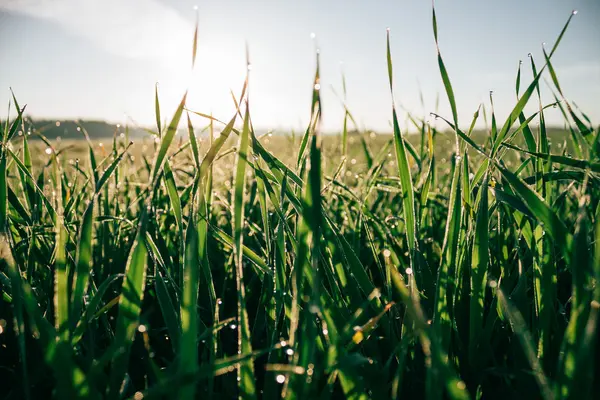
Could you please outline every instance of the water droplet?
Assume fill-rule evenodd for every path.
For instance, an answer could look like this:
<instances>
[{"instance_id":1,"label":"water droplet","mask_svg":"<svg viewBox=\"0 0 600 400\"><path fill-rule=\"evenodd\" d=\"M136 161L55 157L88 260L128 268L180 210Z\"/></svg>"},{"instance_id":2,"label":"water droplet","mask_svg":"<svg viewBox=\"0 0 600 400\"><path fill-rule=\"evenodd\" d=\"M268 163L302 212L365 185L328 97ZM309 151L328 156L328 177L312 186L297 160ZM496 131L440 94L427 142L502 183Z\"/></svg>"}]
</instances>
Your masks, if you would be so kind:
<instances>
[{"instance_id":1,"label":"water droplet","mask_svg":"<svg viewBox=\"0 0 600 400\"><path fill-rule=\"evenodd\" d=\"M351 162L351 164L355 165L357 162L357 160L356 159L352 159Z\"/></svg>"},{"instance_id":2,"label":"water droplet","mask_svg":"<svg viewBox=\"0 0 600 400\"><path fill-rule=\"evenodd\" d=\"M328 329L326 328L325 327L322 331L324 335L328 335Z\"/></svg>"},{"instance_id":3,"label":"water droplet","mask_svg":"<svg viewBox=\"0 0 600 400\"><path fill-rule=\"evenodd\" d=\"M284 375L280 374L279 373L276 377L276 381L280 384L283 384L284 383L286 379Z\"/></svg>"},{"instance_id":4,"label":"water droplet","mask_svg":"<svg viewBox=\"0 0 600 400\"><path fill-rule=\"evenodd\" d=\"M322 86L318 83L317 82L314 86L314 90L319 91L321 87Z\"/></svg>"},{"instance_id":5,"label":"water droplet","mask_svg":"<svg viewBox=\"0 0 600 400\"><path fill-rule=\"evenodd\" d=\"M315 39L316 38L316 34L313 32L311 32L310 35L311 39Z\"/></svg>"},{"instance_id":6,"label":"water droplet","mask_svg":"<svg viewBox=\"0 0 600 400\"><path fill-rule=\"evenodd\" d=\"M578 10L574 9L572 12L572 15L577 15L578 14Z\"/></svg>"},{"instance_id":7,"label":"water droplet","mask_svg":"<svg viewBox=\"0 0 600 400\"><path fill-rule=\"evenodd\" d=\"M280 341L280 345L283 347L287 346L287 342L285 340L281 340L283 341Z\"/></svg>"},{"instance_id":8,"label":"water droplet","mask_svg":"<svg viewBox=\"0 0 600 400\"><path fill-rule=\"evenodd\" d=\"M389 249L385 249L384 251L383 249L383 255L385 258L389 258L391 255L391 251Z\"/></svg>"},{"instance_id":9,"label":"water droplet","mask_svg":"<svg viewBox=\"0 0 600 400\"><path fill-rule=\"evenodd\" d=\"M290 348L289 347L286 351L286 353L288 356L292 356L294 354L294 350Z\"/></svg>"},{"instance_id":10,"label":"water droplet","mask_svg":"<svg viewBox=\"0 0 600 400\"><path fill-rule=\"evenodd\" d=\"M230 330L231 329L233 330L237 328L237 325L235 324L231 324L230 326Z\"/></svg>"},{"instance_id":11,"label":"water droplet","mask_svg":"<svg viewBox=\"0 0 600 400\"><path fill-rule=\"evenodd\" d=\"M405 271L407 275L412 275L413 273L413 269L409 267L409 269L408 267Z\"/></svg>"},{"instance_id":12,"label":"water droplet","mask_svg":"<svg viewBox=\"0 0 600 400\"><path fill-rule=\"evenodd\" d=\"M147 332L147 327L144 325L142 324L138 326L138 330L140 333L144 333Z\"/></svg>"},{"instance_id":13,"label":"water droplet","mask_svg":"<svg viewBox=\"0 0 600 400\"><path fill-rule=\"evenodd\" d=\"M57 126L55 127L60 127L61 123L60 121L56 121L55 125Z\"/></svg>"},{"instance_id":14,"label":"water droplet","mask_svg":"<svg viewBox=\"0 0 600 400\"><path fill-rule=\"evenodd\" d=\"M389 34L390 31L390 27L387 27L386 30Z\"/></svg>"},{"instance_id":15,"label":"water droplet","mask_svg":"<svg viewBox=\"0 0 600 400\"><path fill-rule=\"evenodd\" d=\"M49 147L45 149L45 153L49 155L52 153L52 149Z\"/></svg>"},{"instance_id":16,"label":"water droplet","mask_svg":"<svg viewBox=\"0 0 600 400\"><path fill-rule=\"evenodd\" d=\"M532 53L528 53L528 57L531 58L532 58Z\"/></svg>"},{"instance_id":17,"label":"water droplet","mask_svg":"<svg viewBox=\"0 0 600 400\"><path fill-rule=\"evenodd\" d=\"M217 302L217 304L221 305L222 304L222 300L220 299L218 299Z\"/></svg>"}]
</instances>

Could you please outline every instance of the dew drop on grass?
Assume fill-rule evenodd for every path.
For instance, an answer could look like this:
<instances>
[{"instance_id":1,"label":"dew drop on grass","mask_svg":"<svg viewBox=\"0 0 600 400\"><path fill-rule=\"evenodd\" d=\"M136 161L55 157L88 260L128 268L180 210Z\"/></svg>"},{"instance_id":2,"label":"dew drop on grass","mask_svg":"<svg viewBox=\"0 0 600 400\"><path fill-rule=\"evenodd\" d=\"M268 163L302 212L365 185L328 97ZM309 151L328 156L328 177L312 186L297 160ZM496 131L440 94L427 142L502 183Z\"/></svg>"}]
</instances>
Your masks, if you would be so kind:
<instances>
[{"instance_id":1,"label":"dew drop on grass","mask_svg":"<svg viewBox=\"0 0 600 400\"><path fill-rule=\"evenodd\" d=\"M235 324L231 324L230 327L230 329L235 330L237 327L237 325Z\"/></svg>"},{"instance_id":2,"label":"dew drop on grass","mask_svg":"<svg viewBox=\"0 0 600 400\"><path fill-rule=\"evenodd\" d=\"M572 15L577 15L578 13L578 9L577 11L576 9L572 11Z\"/></svg>"},{"instance_id":3,"label":"dew drop on grass","mask_svg":"<svg viewBox=\"0 0 600 400\"><path fill-rule=\"evenodd\" d=\"M409 269L408 267L405 271L407 275L412 275L413 273L413 269L409 267Z\"/></svg>"},{"instance_id":4,"label":"dew drop on grass","mask_svg":"<svg viewBox=\"0 0 600 400\"><path fill-rule=\"evenodd\" d=\"M279 373L276 377L276 379L277 383L282 384L284 383L286 379L284 375L280 374Z\"/></svg>"},{"instance_id":5,"label":"dew drop on grass","mask_svg":"<svg viewBox=\"0 0 600 400\"><path fill-rule=\"evenodd\" d=\"M383 256L386 258L389 258L391 255L391 251L389 249L385 249L383 252Z\"/></svg>"},{"instance_id":6,"label":"dew drop on grass","mask_svg":"<svg viewBox=\"0 0 600 400\"><path fill-rule=\"evenodd\" d=\"M321 87L320 83L316 83L314 86L314 90L318 91L322 88Z\"/></svg>"},{"instance_id":7,"label":"dew drop on grass","mask_svg":"<svg viewBox=\"0 0 600 400\"><path fill-rule=\"evenodd\" d=\"M294 350L290 348L289 347L286 351L286 353L288 356L292 356L294 354Z\"/></svg>"},{"instance_id":8,"label":"dew drop on grass","mask_svg":"<svg viewBox=\"0 0 600 400\"><path fill-rule=\"evenodd\" d=\"M313 31L311 34L310 32L310 37L311 39L315 39L316 37L316 35Z\"/></svg>"},{"instance_id":9,"label":"dew drop on grass","mask_svg":"<svg viewBox=\"0 0 600 400\"><path fill-rule=\"evenodd\" d=\"M52 153L52 149L49 147L45 149L45 153L49 155Z\"/></svg>"}]
</instances>

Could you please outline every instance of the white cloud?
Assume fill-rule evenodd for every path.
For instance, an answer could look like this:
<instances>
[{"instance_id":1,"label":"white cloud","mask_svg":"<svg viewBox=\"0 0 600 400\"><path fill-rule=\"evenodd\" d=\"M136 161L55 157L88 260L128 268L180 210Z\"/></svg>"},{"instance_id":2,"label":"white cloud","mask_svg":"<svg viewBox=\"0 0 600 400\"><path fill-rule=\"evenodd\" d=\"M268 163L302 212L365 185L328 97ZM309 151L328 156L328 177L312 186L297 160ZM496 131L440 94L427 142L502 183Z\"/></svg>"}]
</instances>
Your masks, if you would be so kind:
<instances>
[{"instance_id":1,"label":"white cloud","mask_svg":"<svg viewBox=\"0 0 600 400\"><path fill-rule=\"evenodd\" d=\"M181 16L172 8L158 0L0 0L0 11L12 12L51 21L59 25L66 31L83 37L114 54L130 58L159 58L166 64L177 65L181 62L191 60L191 46L193 30L192 24Z\"/></svg>"}]
</instances>

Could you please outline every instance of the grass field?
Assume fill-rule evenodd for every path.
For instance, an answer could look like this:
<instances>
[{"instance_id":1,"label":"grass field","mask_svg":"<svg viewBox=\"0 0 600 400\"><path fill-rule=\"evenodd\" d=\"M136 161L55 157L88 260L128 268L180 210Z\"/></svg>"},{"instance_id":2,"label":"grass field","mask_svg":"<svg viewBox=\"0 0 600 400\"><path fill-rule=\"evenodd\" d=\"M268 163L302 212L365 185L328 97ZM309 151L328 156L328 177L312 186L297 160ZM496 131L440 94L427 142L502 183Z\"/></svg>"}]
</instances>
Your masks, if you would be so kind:
<instances>
[{"instance_id":1,"label":"grass field","mask_svg":"<svg viewBox=\"0 0 600 400\"><path fill-rule=\"evenodd\" d=\"M498 398L587 399L600 390L598 336L600 288L600 131L583 112L565 99L550 60L572 17L542 61L521 66L516 79L517 102L509 116L487 115L491 127L484 133L472 133L483 108L469 121L459 122L451 83L439 50L437 61L453 115L436 117L437 129L429 124L430 117L411 117L410 125L420 133L407 138L390 103L394 135L349 134L354 119L347 110L340 136L323 136L320 131L321 99L318 55L309 128L298 137L255 135L251 122L251 88L244 86L230 121L218 121L185 106L185 95L168 125L163 125L157 93L155 135L143 143L130 144L127 135L115 135L114 141L50 141L30 131L23 109L14 97L15 116L3 125L0 158L0 362L3 397L10 399L67 398L191 398L381 399L418 398L437 399ZM562 110L565 130L550 137L544 116L548 107ZM547 104L540 97L541 76L548 77L557 96ZM538 111L528 116L524 112L526 104L539 104ZM391 89L393 67L388 38L388 64ZM188 126L189 136L182 138L175 132ZM204 128L219 135L196 136Z\"/></svg>"}]
</instances>

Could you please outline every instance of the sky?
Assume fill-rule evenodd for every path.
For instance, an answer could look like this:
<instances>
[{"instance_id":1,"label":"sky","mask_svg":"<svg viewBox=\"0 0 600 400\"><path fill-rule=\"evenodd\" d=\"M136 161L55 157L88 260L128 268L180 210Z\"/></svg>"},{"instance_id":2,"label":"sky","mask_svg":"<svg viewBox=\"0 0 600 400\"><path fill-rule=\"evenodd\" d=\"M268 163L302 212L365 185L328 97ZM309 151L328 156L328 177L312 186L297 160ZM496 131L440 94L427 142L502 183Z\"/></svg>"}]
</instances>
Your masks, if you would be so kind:
<instances>
[{"instance_id":1,"label":"sky","mask_svg":"<svg viewBox=\"0 0 600 400\"><path fill-rule=\"evenodd\" d=\"M304 129L308 123L317 47L321 57L321 92L323 100L323 128L329 132L341 129L344 113L339 96L342 92L342 72L347 80L347 104L361 128L389 132L392 101L387 80L386 29L390 27L394 70L394 95L397 106L425 119L437 108L441 116L452 117L439 72L431 21L431 2L426 0L111 0L0 0L0 104L9 104L11 86L21 104L27 104L27 115L52 119L85 118L151 126L154 122L154 90L157 82L164 117L172 113L187 88L189 92L187 107L228 121L236 111L230 91L239 96L246 72L245 55L248 46L252 69L250 73L250 110L255 128L279 131ZM528 52L540 67L543 63L542 42L551 47L573 9L578 11L552 61L565 94L596 122L600 122L600 0L437 0L436 5L440 48L455 92L460 124L467 128L480 102L489 106L489 94L492 90L497 118L504 119L516 103L515 78L519 60L523 60L522 89L532 79ZM191 69L192 40L196 17L199 23L197 64ZM551 123L563 124L558 110L550 109L546 119ZM542 93L545 104L554 100L546 88Z\"/></svg>"}]
</instances>

